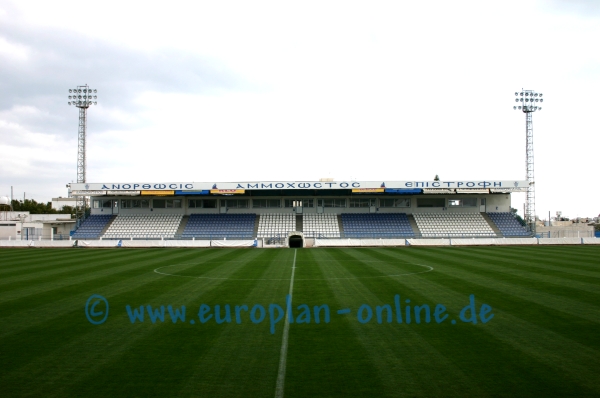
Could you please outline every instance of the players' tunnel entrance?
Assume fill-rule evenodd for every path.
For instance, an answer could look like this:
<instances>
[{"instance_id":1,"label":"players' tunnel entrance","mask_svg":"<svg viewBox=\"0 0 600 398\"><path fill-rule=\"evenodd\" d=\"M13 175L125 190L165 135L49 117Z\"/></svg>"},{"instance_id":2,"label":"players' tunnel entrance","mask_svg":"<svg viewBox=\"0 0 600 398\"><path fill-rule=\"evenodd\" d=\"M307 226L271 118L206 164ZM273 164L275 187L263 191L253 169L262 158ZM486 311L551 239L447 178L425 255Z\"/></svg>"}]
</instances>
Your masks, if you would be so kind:
<instances>
[{"instance_id":1,"label":"players' tunnel entrance","mask_svg":"<svg viewBox=\"0 0 600 398\"><path fill-rule=\"evenodd\" d=\"M289 238L289 247L292 248L303 248L304 246L304 241L303 236L299 235L291 235Z\"/></svg>"}]
</instances>

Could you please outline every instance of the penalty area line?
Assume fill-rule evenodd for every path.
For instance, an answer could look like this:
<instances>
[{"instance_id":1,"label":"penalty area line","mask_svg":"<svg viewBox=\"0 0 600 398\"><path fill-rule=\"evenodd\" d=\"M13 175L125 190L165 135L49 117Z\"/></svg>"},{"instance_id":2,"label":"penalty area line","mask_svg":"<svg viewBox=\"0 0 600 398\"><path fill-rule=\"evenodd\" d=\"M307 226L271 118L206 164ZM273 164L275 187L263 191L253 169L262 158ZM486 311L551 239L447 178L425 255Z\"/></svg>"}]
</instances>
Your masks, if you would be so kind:
<instances>
[{"instance_id":1,"label":"penalty area line","mask_svg":"<svg viewBox=\"0 0 600 398\"><path fill-rule=\"evenodd\" d=\"M284 325L279 365L275 393L275 398L283 398L284 394L284 386L286 370L287 352L288 345L289 325L289 314L290 306L286 306L285 321ZM292 302L292 297L294 278L296 258L297 249L295 249L292 270L292 274L290 284L289 293L288 293L290 302Z\"/></svg>"}]
</instances>

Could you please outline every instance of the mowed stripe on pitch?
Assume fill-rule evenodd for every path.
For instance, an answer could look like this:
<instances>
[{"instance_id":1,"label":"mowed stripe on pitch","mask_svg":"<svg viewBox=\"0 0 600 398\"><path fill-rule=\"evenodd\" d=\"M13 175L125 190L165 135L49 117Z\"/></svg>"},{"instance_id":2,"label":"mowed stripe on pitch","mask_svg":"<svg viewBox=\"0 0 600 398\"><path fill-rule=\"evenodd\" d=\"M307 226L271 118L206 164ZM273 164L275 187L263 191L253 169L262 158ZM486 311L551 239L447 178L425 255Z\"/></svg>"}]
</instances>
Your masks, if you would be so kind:
<instances>
[{"instance_id":1,"label":"mowed stripe on pitch","mask_svg":"<svg viewBox=\"0 0 600 398\"><path fill-rule=\"evenodd\" d=\"M589 318L584 326L577 318L580 314L578 310L569 311L567 316L563 308L556 310L542 301L548 297L547 293L529 289L526 294L521 293L523 289L519 284L503 283L500 289L495 283L494 274L483 278L477 273L469 273L474 269L467 265L460 267L457 263L468 263L459 251L438 250L448 267L441 263L436 269L445 277L436 282L458 291L457 287L468 289L485 302L493 305L496 310L495 320L481 329L486 333L490 333L504 344L523 352L528 356L527 360L538 363L538 368L547 366L553 369L554 374L546 384L555 388L547 391L558 391L566 385L563 374L567 375L578 384L587 385L592 388L599 386L592 376L593 370L599 367L597 345L592 339L594 327ZM432 286L426 286L424 291L431 292L437 290ZM556 361L556 351L561 351L562 360ZM531 373L530 368L526 367L521 371L525 374ZM518 366L519 361L513 360L513 367ZM583 362L576 366L569 366L578 361ZM431 256L433 252L427 251L427 256ZM522 294L513 295L513 290ZM526 359L522 357L521 362L526 363ZM579 324L576 329L573 324Z\"/></svg>"},{"instance_id":2,"label":"mowed stripe on pitch","mask_svg":"<svg viewBox=\"0 0 600 398\"><path fill-rule=\"evenodd\" d=\"M86 278L85 282L72 281L66 286L57 287L46 292L24 297L18 300L13 300L2 304L2 316L0 320L0 336L5 337L15 335L7 341L18 340L22 337L16 333L22 333L32 328L36 330L45 328L54 323L57 333L53 335L57 341L46 345L49 349L55 348L55 344L64 344L71 332L73 321L67 323L66 319L76 319L75 323L86 322L83 310L87 298L94 294L102 294L112 302L117 302L122 297L131 296L147 300L149 304L153 298L139 292L154 292L162 290L166 287L171 288L186 281L169 280L168 286L161 280L164 278L152 272L153 264L148 262L148 258L141 258L139 262L132 262L122 266L122 273L111 274L108 278L103 273L97 273L96 278ZM156 254L149 253L154 257L153 262L168 261L173 261L173 255L184 256L190 256L186 253L175 251L170 252L164 251L164 255L168 255L166 260L156 259ZM28 356L21 354L15 358L23 360ZM148 252L138 252L142 255L147 256ZM43 341L50 342L51 338ZM51 281L47 284L54 285ZM14 346L8 343L8 347Z\"/></svg>"},{"instance_id":3,"label":"mowed stripe on pitch","mask_svg":"<svg viewBox=\"0 0 600 398\"><path fill-rule=\"evenodd\" d=\"M61 373L56 375L57 378L49 377L43 378L51 385L61 378L61 382L69 386L80 383L85 388L87 377L93 377L96 371L112 363L116 369L120 369L119 364L123 356L129 353L134 356L146 356L148 351L160 330L160 325L153 325L148 321L140 325L130 325L125 315L124 305L115 304L115 307L121 307L121 314L111 315L111 320L120 315L122 322L112 327L108 333L100 327L93 327L84 320L83 325L75 319L74 324L89 330L83 335L76 336L71 340L55 349L23 366L16 372L11 372L4 377L11 380L26 379L38 376L46 369L62 368ZM151 297L137 296L145 303L152 303L156 305L172 303L182 303L182 296L188 296L192 300L207 291L213 290L215 286L225 282L222 280L178 280L179 288L169 289L166 293ZM75 361L69 358L68 370L61 362L74 352L80 353ZM56 320L38 326L46 330L55 330L53 323L62 321ZM111 303L118 301L118 296L131 291L130 290L119 292L116 299L107 294ZM153 289L146 286L149 293L155 293L164 289ZM82 309L84 302L80 304L80 318L84 318ZM166 329L173 325L164 324L167 335L172 330ZM224 269L218 274L226 276L228 271ZM238 261L232 268L231 272L240 265ZM39 385L39 391L44 391L44 385ZM210 341L203 340L205 344L210 345ZM136 345L142 346L136 350ZM188 338L191 343L195 340ZM110 346L110 350L105 349Z\"/></svg>"},{"instance_id":4,"label":"mowed stripe on pitch","mask_svg":"<svg viewBox=\"0 0 600 398\"><path fill-rule=\"evenodd\" d=\"M464 281L469 279L468 277L451 280L447 283L448 287L444 285L440 286L433 286L430 284L426 284L423 286L419 286L423 283L415 283L415 280L425 280L435 275L420 275L420 277L412 279L410 281L405 278L391 278L407 285L402 287L398 293L405 292L404 297L410 297L415 304L419 302L428 302L434 304L437 302L448 304L454 301L449 300L450 296L455 296L455 299L463 299L462 304L465 305L464 301L468 293L464 288L465 286ZM505 372L509 371L509 375L513 376L513 383L516 383L520 380L525 382L527 377L536 377L535 374L529 376L530 371L529 367L533 364L540 366L545 365L532 357L526 361L527 365L523 365L522 370L513 363L513 370L516 366L516 371L510 371L510 369L504 369ZM466 333L473 336L471 342L475 341L477 346L480 347L483 345L484 336L488 341L487 345L492 352L498 345L499 341L493 338L485 337L486 332L482 335L480 330L474 329L470 329L467 325L467 329L462 330L462 333ZM485 286L472 285L466 285L466 287L472 286L476 289L470 292L473 293L480 293L475 296L482 298L488 298L487 302L491 302L492 306L496 302L501 305L502 303L503 294L498 294L498 292L491 291L491 296ZM416 329L420 332L427 332L431 333L431 338L434 341L443 341L443 334L452 332L442 329L436 330L434 325L429 326L420 326L426 329ZM430 301L426 300L422 301L414 299L417 297L413 289L415 285L423 294L423 296L434 297L434 299ZM503 358L509 362L511 361L512 356L517 356L519 353L518 349L510 349L506 346L503 350L512 354ZM442 251L438 259L440 268L448 261L448 253ZM379 294L386 291L380 287L387 282L380 281L379 280L373 290L377 290ZM441 351L445 351L446 345L449 349L454 343L451 341L447 341L447 344L442 344L438 347ZM497 376L494 371L487 375L488 378L491 383ZM560 378L558 372L564 369L555 369L552 373ZM571 347L575 349L580 348L585 352L587 348L575 345ZM371 280L365 279L360 281L364 284L368 284L372 282ZM382 302L390 302L391 298L389 296L383 298ZM558 338L555 342L564 345L564 341L560 341L560 336L554 336ZM350 294L346 294L346 296L351 297L357 296L357 292L353 292ZM540 348L540 354L548 354L548 352L544 349ZM351 253L357 249L343 249L347 252ZM423 257L413 258L415 260L423 262ZM404 254L408 252L404 252L400 249L395 252ZM502 359L502 355L495 354L494 356ZM325 261L326 266L330 266L330 261ZM531 333L531 338L535 338L536 333ZM442 274L441 279L443 282L446 277ZM482 360L482 358L478 358L474 352L475 358L473 360L477 359ZM411 347L415 347L414 342L408 346ZM455 294L450 294L451 290L455 290ZM598 366L593 367L594 363L590 363L594 369ZM487 333L491 330L489 327L486 331ZM582 378L578 378L578 382L581 382ZM569 356L576 357L575 353ZM518 331L513 336L518 336ZM365 262L365 266L371 263ZM395 292L389 292L389 295L393 294ZM440 336L436 336L436 332L440 334ZM427 250L428 256L431 251ZM431 390L432 393L435 393L435 390ZM518 306L516 312L519 313ZM576 372L571 372L572 376ZM493 300L494 296L498 299ZM356 262L347 262L353 264ZM442 294L433 294L437 292ZM413 354L417 355L418 351ZM411 251L411 255L415 253ZM473 277L477 277L477 275L473 275ZM493 322L489 324L493 326ZM428 257L431 261L431 256ZM374 338L377 339L375 334ZM393 249L389 249L391 252ZM447 350L451 352L453 350ZM502 350L498 351L502 353ZM568 352L564 353L568 355ZM569 383L565 384L569 386ZM560 387L559 390L563 390ZM551 389L547 390L551 392ZM427 383L432 383L428 381ZM555 383L550 383L551 385ZM459 309L463 306L459 307Z\"/></svg>"},{"instance_id":5,"label":"mowed stripe on pitch","mask_svg":"<svg viewBox=\"0 0 600 398\"><path fill-rule=\"evenodd\" d=\"M337 316L335 312L347 303L340 303L336 296L336 292L330 288L328 279L331 275L335 278L332 283L342 285L354 283L354 280L340 279L354 276L340 272L330 274L328 270L337 269L337 262L326 254L330 250L300 250L298 254L296 265L296 281L294 287L294 296L293 311L295 322L290 326L285 397L325 396L365 396L382 384L376 368L367 359L369 354L351 330L351 319ZM331 321L328 325L324 319L324 313L320 312L320 324L315 323L314 308L323 304L329 305L331 312ZM301 324L297 322L299 313L297 306L308 305L311 315L310 323Z\"/></svg>"},{"instance_id":6,"label":"mowed stripe on pitch","mask_svg":"<svg viewBox=\"0 0 600 398\"><path fill-rule=\"evenodd\" d=\"M429 262L435 269L432 273L386 278L380 281L361 278L347 297L361 297L361 303L356 302L355 307L363 303L369 305L373 312L373 318L368 324L362 325L356 322L352 324L355 333L367 349L372 362L377 365L378 373L386 375L384 392L393 397L400 388L408 395L419 394L426 390L426 395L437 396L461 392L468 395L480 395L482 391L475 382L449 359L431 342L429 337L442 338L447 332L446 327L439 325L423 325L415 326L396 323L396 314L392 313L392 323L388 325L386 317L387 312L383 312L382 324L377 324L376 313L376 306L388 304L394 309L393 296L399 294L403 305L407 305L404 300L411 299L410 306L428 302L422 292L422 280L426 281L434 275L437 264ZM378 250L367 249L367 251L352 249L333 253L339 260L341 266L350 258L363 258L366 253L372 258L382 260ZM439 381L431 381L431 374L440 371L446 373L448 377ZM388 264L401 264L409 259L404 258L396 261L389 261ZM414 261L419 264L428 263L421 261ZM446 300L445 304L452 304Z\"/></svg>"},{"instance_id":7,"label":"mowed stripe on pitch","mask_svg":"<svg viewBox=\"0 0 600 398\"><path fill-rule=\"evenodd\" d=\"M600 388L595 376L600 370L597 313L598 247L351 248L299 250L294 288L294 306L329 304L331 323L290 324L285 396L407 396L560 395L598 395ZM291 250L212 249L64 250L65 262L60 261L59 249L45 250L1 250L0 275L13 279L0 289L0 382L7 395L181 395L240 396L240 390L254 396L273 396L277 374L283 320L277 324L275 335L270 335L268 320L260 324L244 323L192 325L171 322L131 324L124 310L125 305L186 305L196 319L199 304L261 304L266 307L272 302L283 306L289 283ZM442 303L454 318L473 293L478 307L484 302L492 306L495 316L488 324L414 324L360 323L355 319L358 306L392 304L394 293L411 300L411 305ZM83 307L89 295L102 293L112 305L108 322L94 327L85 318ZM426 264L435 268L433 272L397 277L384 276L413 267L405 263ZM171 277L154 273L153 269L175 264L177 272L223 279ZM352 308L352 315L336 315L336 309ZM7 267L7 258L16 262Z\"/></svg>"}]
</instances>

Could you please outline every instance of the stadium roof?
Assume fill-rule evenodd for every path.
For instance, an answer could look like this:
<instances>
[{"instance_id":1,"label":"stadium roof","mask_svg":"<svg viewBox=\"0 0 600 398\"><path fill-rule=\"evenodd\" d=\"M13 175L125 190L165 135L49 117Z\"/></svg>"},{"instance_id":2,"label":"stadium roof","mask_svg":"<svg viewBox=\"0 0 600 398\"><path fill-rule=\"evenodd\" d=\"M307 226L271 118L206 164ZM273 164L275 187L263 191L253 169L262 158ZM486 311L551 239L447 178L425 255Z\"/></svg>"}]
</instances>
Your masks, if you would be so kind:
<instances>
[{"instance_id":1,"label":"stadium roof","mask_svg":"<svg viewBox=\"0 0 600 398\"><path fill-rule=\"evenodd\" d=\"M487 180L475 181L465 180L463 181L269 181L235 182L164 182L152 183L148 182L100 183L69 183L73 195L115 195L172 194L186 195L201 194L228 194L243 193L247 191L282 190L350 190L354 193L421 193L424 188L429 194L438 191L458 190L462 193L513 192L525 192L528 187L528 182L524 180Z\"/></svg>"}]
</instances>

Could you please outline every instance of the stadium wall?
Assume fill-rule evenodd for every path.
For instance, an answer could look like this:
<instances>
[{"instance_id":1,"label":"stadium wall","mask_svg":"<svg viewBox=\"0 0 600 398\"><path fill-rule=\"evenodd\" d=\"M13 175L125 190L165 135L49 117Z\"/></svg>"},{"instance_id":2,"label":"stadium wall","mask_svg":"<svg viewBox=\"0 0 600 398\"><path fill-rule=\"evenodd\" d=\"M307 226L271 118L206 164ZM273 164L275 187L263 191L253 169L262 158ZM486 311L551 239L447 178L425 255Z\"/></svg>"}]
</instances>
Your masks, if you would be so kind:
<instances>
[{"instance_id":1,"label":"stadium wall","mask_svg":"<svg viewBox=\"0 0 600 398\"><path fill-rule=\"evenodd\" d=\"M305 247L376 247L443 246L495 246L528 245L600 245L600 238L487 238L477 239L312 239L305 239ZM263 247L263 240L256 240L127 240L68 240L58 241L36 240L0 240L0 247L25 248L65 248L69 247L108 248L124 247L135 248L175 248L194 247L198 248L209 247L236 247L259 248Z\"/></svg>"},{"instance_id":2,"label":"stadium wall","mask_svg":"<svg viewBox=\"0 0 600 398\"><path fill-rule=\"evenodd\" d=\"M544 234L550 238L582 238L595 237L595 233L594 226L582 225L574 225L573 224L566 226L537 226L535 231L539 234Z\"/></svg>"},{"instance_id":3,"label":"stadium wall","mask_svg":"<svg viewBox=\"0 0 600 398\"><path fill-rule=\"evenodd\" d=\"M223 212L221 201L231 199L249 199L249 208L226 208L226 214L233 214L254 213L258 215L270 213L294 213L294 207L283 207L284 200L309 199L314 200L314 207L302 207L302 214L315 214L320 212L328 214L355 213L359 214L372 212L369 207L349 207L349 199L410 199L410 207L387 207L375 206L377 213L433 213L446 212L458 214L464 214L484 212L509 212L511 204L510 194L463 194L441 195L369 195L359 194L342 196L338 195L326 196L327 199L342 199L346 201L346 207L324 207L321 212L317 206L317 200L325 198L325 196L298 195L294 196L247 196L243 195L229 196L215 195L183 196L135 196L92 197L92 204L97 200L106 201L118 201L118 205L108 208L96 208L92 206L91 214L152 215L161 214L180 214L184 215L199 214L218 214ZM133 199L131 198L152 200L169 198L183 201L180 208L154 208L151 201L149 208L125 208L121 206L122 200ZM418 207L417 200L426 197L443 198L446 206L440 207ZM195 208L189 207L189 200L196 199L210 199L217 200L217 208ZM282 207L264 208L252 207L252 199L276 199L280 201ZM448 201L465 198L476 198L478 205L473 207L454 207L448 206ZM486 205L480 205L483 198Z\"/></svg>"}]
</instances>

